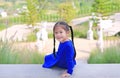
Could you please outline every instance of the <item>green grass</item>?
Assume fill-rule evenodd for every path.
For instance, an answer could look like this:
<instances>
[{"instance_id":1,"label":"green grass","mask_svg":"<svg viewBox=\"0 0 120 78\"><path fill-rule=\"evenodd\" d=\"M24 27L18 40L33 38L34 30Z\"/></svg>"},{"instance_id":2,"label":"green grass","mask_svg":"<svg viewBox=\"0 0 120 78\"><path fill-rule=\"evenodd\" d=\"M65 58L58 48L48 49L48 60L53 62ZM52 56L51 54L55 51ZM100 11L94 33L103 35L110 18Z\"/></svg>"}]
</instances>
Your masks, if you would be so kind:
<instances>
[{"instance_id":1,"label":"green grass","mask_svg":"<svg viewBox=\"0 0 120 78\"><path fill-rule=\"evenodd\" d=\"M73 27L74 35L74 37L81 38L87 38L87 33L89 29L89 25L87 20L86 22L83 23ZM104 36L103 39L106 40L116 40L120 39L119 33L118 36ZM95 26L92 27L93 33L93 37L94 39L98 39L97 30Z\"/></svg>"},{"instance_id":2,"label":"green grass","mask_svg":"<svg viewBox=\"0 0 120 78\"><path fill-rule=\"evenodd\" d=\"M35 42L37 39L36 35L37 31L30 33L27 37L27 42ZM46 32L48 32L48 38L53 38L53 34L52 30Z\"/></svg>"},{"instance_id":3,"label":"green grass","mask_svg":"<svg viewBox=\"0 0 120 78\"><path fill-rule=\"evenodd\" d=\"M110 63L108 64L116 63L120 63L120 47L119 49L120 45L116 46L112 46L108 48L106 48L102 54L99 50L95 50L91 53L89 58L88 61L89 64L105 64Z\"/></svg>"},{"instance_id":4,"label":"green grass","mask_svg":"<svg viewBox=\"0 0 120 78\"><path fill-rule=\"evenodd\" d=\"M0 31L6 28L5 24L1 23L0 24Z\"/></svg>"},{"instance_id":5,"label":"green grass","mask_svg":"<svg viewBox=\"0 0 120 78\"><path fill-rule=\"evenodd\" d=\"M88 26L88 22L84 22L86 23L83 23L79 25L73 27L74 33L74 37L81 38L86 38L87 36Z\"/></svg>"},{"instance_id":6,"label":"green grass","mask_svg":"<svg viewBox=\"0 0 120 78\"><path fill-rule=\"evenodd\" d=\"M27 42L32 42L37 40L36 34L37 33L34 32L30 33L27 37Z\"/></svg>"},{"instance_id":7,"label":"green grass","mask_svg":"<svg viewBox=\"0 0 120 78\"><path fill-rule=\"evenodd\" d=\"M105 39L103 40L116 40L116 41L120 39L120 36L108 36L103 38Z\"/></svg>"},{"instance_id":8,"label":"green grass","mask_svg":"<svg viewBox=\"0 0 120 78\"><path fill-rule=\"evenodd\" d=\"M28 21L26 16L22 15L18 15L20 16L10 16L6 18L1 18L0 16L0 22L1 20L0 26L0 30L1 30L5 29L6 21L8 21L8 23L9 27L13 25L20 24L27 24L27 20ZM41 20L50 22L49 21L51 22L52 21L58 21L60 18L61 17L57 14L51 14L47 15L48 14L45 15L41 15L38 20L39 23Z\"/></svg>"},{"instance_id":9,"label":"green grass","mask_svg":"<svg viewBox=\"0 0 120 78\"><path fill-rule=\"evenodd\" d=\"M42 64L43 63L44 55L45 54L42 54L36 51L32 51L27 49L23 49L21 48L20 50L13 48L11 44L9 44L1 43L0 48L0 64Z\"/></svg>"},{"instance_id":10,"label":"green grass","mask_svg":"<svg viewBox=\"0 0 120 78\"><path fill-rule=\"evenodd\" d=\"M87 34L89 27L88 21L86 22L85 22L76 26L73 27L74 33L74 37L81 38L87 38ZM97 33L95 29L94 28L93 26L93 35L94 39L97 39Z\"/></svg>"}]
</instances>

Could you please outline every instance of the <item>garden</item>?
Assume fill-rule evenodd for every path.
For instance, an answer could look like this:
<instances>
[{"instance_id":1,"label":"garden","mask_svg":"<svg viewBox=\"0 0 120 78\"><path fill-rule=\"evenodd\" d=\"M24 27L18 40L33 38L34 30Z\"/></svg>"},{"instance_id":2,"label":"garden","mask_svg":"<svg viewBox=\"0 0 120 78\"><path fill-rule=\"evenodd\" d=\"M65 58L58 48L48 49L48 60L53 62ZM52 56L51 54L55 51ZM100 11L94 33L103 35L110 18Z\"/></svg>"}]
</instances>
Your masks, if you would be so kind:
<instances>
[{"instance_id":1,"label":"garden","mask_svg":"<svg viewBox=\"0 0 120 78\"><path fill-rule=\"evenodd\" d=\"M74 19L80 18L88 16L92 16L91 15L94 11L97 17L100 14L104 17L112 15L115 13L116 13L120 12L120 2L119 0L113 1L115 0L70 0L72 1L66 0L42 0L25 0L27 1L21 0L2 0L0 3L0 12L5 11L8 13L7 17L3 18L4 17L0 16L0 31L1 31L10 27L14 25L25 24L29 26L30 25L32 25L33 28L31 33L27 36L27 42L34 42L36 41L36 37L35 35L38 31L38 29L34 29L34 28L38 22L39 23L43 21L51 22L55 22L59 20L63 20L67 22L71 25L72 25L71 21ZM6 42L2 42L1 40L0 45L0 64L41 64L43 63L43 59L45 54L43 53L38 52L38 50L30 50L26 48L22 49L17 49L13 46L14 44L15 43L21 43L19 42L14 42L14 40L12 43ZM109 44L111 42L116 45L114 46L110 46L104 49L104 52L100 52L98 49L92 50L92 51L88 60L88 63L101 63L120 63L120 48L119 50L120 44L119 37L118 35L120 35L118 32L117 37L116 35L108 37L104 37L105 42L106 41L108 41ZM86 39L88 29L89 21L87 21L72 27L74 30L74 37L77 38L82 38ZM98 40L97 39L96 24L94 24L93 29L94 35L94 39ZM52 30L49 30L48 37L49 39L53 38L52 34ZM54 1L54 5L53 3Z\"/></svg>"}]
</instances>

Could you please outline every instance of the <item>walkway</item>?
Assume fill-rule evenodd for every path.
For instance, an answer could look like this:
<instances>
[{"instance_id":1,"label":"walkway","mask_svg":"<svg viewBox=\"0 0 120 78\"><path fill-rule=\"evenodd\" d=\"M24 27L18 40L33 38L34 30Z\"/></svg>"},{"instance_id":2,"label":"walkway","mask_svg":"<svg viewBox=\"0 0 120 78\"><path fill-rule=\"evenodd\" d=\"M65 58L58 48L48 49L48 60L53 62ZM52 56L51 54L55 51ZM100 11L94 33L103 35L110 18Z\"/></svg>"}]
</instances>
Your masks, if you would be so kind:
<instances>
[{"instance_id":1,"label":"walkway","mask_svg":"<svg viewBox=\"0 0 120 78\"><path fill-rule=\"evenodd\" d=\"M104 30L104 33L105 31L108 36L112 36L118 33L119 31L120 33L120 13L117 13L109 18L113 19L113 26L108 28Z\"/></svg>"},{"instance_id":2,"label":"walkway","mask_svg":"<svg viewBox=\"0 0 120 78\"><path fill-rule=\"evenodd\" d=\"M7 65L1 64L0 67L0 78L61 78L60 76L64 70L62 69L56 68L48 69L42 68L42 66L38 64L21 64L15 65L17 64L12 65L14 64ZM120 78L120 65L118 64L84 64L78 63L74 70L74 72L72 76L70 77L73 78Z\"/></svg>"},{"instance_id":3,"label":"walkway","mask_svg":"<svg viewBox=\"0 0 120 78\"><path fill-rule=\"evenodd\" d=\"M25 25L16 25L11 27L5 30L1 31L0 32L0 40L1 38L4 42L5 38L7 38L7 40L12 40L25 41L26 40L26 36L29 35L27 34L31 32L27 25L23 24ZM115 34L119 32L120 30L120 19L119 21L120 17L120 13L117 13L109 18L114 19L113 25L114 26L107 29L103 30L108 33L106 34L110 36ZM88 21L91 16L86 16L88 17L78 18L77 18L71 21L72 25L75 25L80 24L86 21ZM53 22L49 22L47 25L47 27L48 29L52 29L55 23Z\"/></svg>"},{"instance_id":4,"label":"walkway","mask_svg":"<svg viewBox=\"0 0 120 78\"><path fill-rule=\"evenodd\" d=\"M27 38L26 37L31 31L31 30L27 25L23 24L21 25L15 25L2 31L0 31L0 39L2 39L2 41L6 41L4 40L6 39L10 41L12 40L13 41L26 41ZM72 20L71 23L74 25L76 25L84 22L89 20L90 16L88 16L86 17L80 18ZM47 29L50 30L48 29L52 30L55 23L56 22L51 22L47 23ZM37 27L36 25L36 27L40 28L39 24L40 25L39 23Z\"/></svg>"},{"instance_id":5,"label":"walkway","mask_svg":"<svg viewBox=\"0 0 120 78\"><path fill-rule=\"evenodd\" d=\"M0 39L2 39L2 41L8 40L9 41L25 41L26 40L26 36L32 31L28 28L28 25L27 27L24 23L23 25L15 25L11 27L4 30L0 31Z\"/></svg>"}]
</instances>

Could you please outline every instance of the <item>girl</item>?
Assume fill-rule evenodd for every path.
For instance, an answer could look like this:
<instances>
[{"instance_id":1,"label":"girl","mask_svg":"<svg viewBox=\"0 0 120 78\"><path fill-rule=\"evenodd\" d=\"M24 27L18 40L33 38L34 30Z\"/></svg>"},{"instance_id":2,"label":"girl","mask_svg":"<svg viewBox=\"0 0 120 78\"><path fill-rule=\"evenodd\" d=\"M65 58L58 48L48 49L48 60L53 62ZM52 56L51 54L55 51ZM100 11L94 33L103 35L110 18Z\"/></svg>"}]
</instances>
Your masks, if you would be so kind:
<instances>
[{"instance_id":1,"label":"girl","mask_svg":"<svg viewBox=\"0 0 120 78\"><path fill-rule=\"evenodd\" d=\"M43 66L45 68L50 68L54 66L57 66L58 67L67 69L67 71L65 71L62 75L62 77L70 77L68 76L72 75L74 66L76 65L76 59L75 61L76 53L74 45L73 34L73 32L72 27L67 24L66 22L61 21L57 22L54 26L53 31L54 35L53 33L54 41L54 46L53 53L49 55L45 56L45 60ZM60 43L58 49L57 53L56 51L55 53L55 39L57 39ZM69 38L69 33L71 29L71 32L72 42Z\"/></svg>"}]
</instances>

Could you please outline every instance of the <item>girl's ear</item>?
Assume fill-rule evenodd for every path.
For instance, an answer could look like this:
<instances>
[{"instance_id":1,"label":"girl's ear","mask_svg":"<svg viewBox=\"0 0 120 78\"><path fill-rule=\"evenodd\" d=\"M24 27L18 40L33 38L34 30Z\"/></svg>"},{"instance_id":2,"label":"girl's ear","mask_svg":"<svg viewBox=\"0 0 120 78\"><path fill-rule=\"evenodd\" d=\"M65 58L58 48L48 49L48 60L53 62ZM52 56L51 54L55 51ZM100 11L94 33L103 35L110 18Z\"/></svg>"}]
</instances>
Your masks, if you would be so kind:
<instances>
[{"instance_id":1,"label":"girl's ear","mask_svg":"<svg viewBox=\"0 0 120 78\"><path fill-rule=\"evenodd\" d=\"M65 32L68 34L71 32L69 31Z\"/></svg>"},{"instance_id":2,"label":"girl's ear","mask_svg":"<svg viewBox=\"0 0 120 78\"><path fill-rule=\"evenodd\" d=\"M66 32L67 36L70 36L70 31L68 31Z\"/></svg>"}]
</instances>

